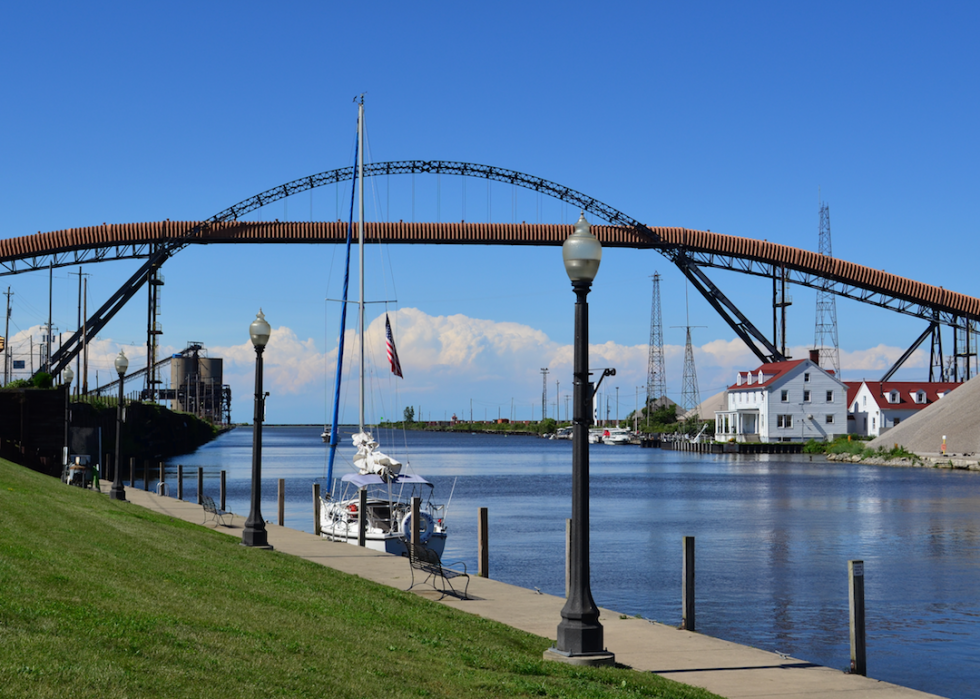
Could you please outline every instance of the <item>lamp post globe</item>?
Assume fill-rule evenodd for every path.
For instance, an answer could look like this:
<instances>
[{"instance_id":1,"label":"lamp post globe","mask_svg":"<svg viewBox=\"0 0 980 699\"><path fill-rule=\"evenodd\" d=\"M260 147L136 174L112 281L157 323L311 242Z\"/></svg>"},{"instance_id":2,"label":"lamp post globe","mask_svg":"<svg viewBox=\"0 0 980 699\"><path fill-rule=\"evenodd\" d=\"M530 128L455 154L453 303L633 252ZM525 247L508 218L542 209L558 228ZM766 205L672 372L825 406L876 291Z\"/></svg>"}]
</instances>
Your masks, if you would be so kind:
<instances>
[{"instance_id":1,"label":"lamp post globe","mask_svg":"<svg viewBox=\"0 0 980 699\"><path fill-rule=\"evenodd\" d=\"M261 309L249 328L250 338L256 352L255 391L253 426L253 449L250 512L243 531L242 545L256 548L271 549L264 520L261 513L261 470L262 422L264 418L263 367L262 356L271 334L271 328Z\"/></svg>"},{"instance_id":2,"label":"lamp post globe","mask_svg":"<svg viewBox=\"0 0 980 699\"><path fill-rule=\"evenodd\" d=\"M70 387L71 384L74 378L74 373L69 365L68 365L63 373L64 384Z\"/></svg>"},{"instance_id":3,"label":"lamp post globe","mask_svg":"<svg viewBox=\"0 0 980 699\"><path fill-rule=\"evenodd\" d=\"M119 385L117 405L117 416L114 472L113 483L110 490L110 499L123 501L126 499L124 487L122 483L121 454L121 435L123 423L124 388L124 377L129 365L129 361L121 348L119 355L114 359L114 366L119 377Z\"/></svg>"},{"instance_id":4,"label":"lamp post globe","mask_svg":"<svg viewBox=\"0 0 980 699\"><path fill-rule=\"evenodd\" d=\"M614 663L614 655L606 650L603 643L603 629L599 619L599 611L590 591L589 550L589 459L588 430L591 420L592 392L588 366L588 310L587 297L601 261L601 246L583 212L572 233L563 245L563 262L576 296L573 353L572 518L569 557L569 586L566 602L561 612L562 620L558 626L556 646L544 652L544 658L579 665L601 665Z\"/></svg>"}]
</instances>

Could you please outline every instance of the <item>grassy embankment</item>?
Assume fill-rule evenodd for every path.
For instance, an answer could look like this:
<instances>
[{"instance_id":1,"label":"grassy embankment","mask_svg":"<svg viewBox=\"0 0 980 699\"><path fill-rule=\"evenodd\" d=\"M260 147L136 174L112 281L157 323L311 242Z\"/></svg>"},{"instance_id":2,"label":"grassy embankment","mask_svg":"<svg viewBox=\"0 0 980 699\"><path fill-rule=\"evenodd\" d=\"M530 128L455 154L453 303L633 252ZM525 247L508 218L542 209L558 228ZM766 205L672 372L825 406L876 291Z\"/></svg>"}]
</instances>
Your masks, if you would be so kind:
<instances>
[{"instance_id":1,"label":"grassy embankment","mask_svg":"<svg viewBox=\"0 0 980 699\"><path fill-rule=\"evenodd\" d=\"M850 439L846 437L838 437L830 442L818 442L810 439L804 446L803 453L847 454L865 459L875 458L882 459L910 459L914 461L921 461L920 457L906 450L901 445L896 445L889 449L882 447L872 449L866 446L866 440Z\"/></svg>"},{"instance_id":2,"label":"grassy embankment","mask_svg":"<svg viewBox=\"0 0 980 699\"><path fill-rule=\"evenodd\" d=\"M532 697L619 697L708 698L711 694L650 675L617 668L578 668L541 660L547 640L294 557L242 548L236 538L76 488L0 460L0 693L5 697L237 697Z\"/></svg>"}]
</instances>

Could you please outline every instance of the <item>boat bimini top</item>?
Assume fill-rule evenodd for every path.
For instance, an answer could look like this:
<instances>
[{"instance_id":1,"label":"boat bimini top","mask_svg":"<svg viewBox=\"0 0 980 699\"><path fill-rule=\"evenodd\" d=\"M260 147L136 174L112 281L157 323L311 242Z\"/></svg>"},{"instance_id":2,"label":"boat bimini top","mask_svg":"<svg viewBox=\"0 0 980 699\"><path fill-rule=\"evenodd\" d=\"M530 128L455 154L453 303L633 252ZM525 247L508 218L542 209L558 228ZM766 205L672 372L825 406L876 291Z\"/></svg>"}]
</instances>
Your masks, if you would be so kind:
<instances>
[{"instance_id":1,"label":"boat bimini top","mask_svg":"<svg viewBox=\"0 0 980 699\"><path fill-rule=\"evenodd\" d=\"M401 474L395 475L386 480L379 474L373 473L366 474L356 473L342 475L341 481L351 483L359 489L372 485L383 485L389 483L393 485L409 484L416 485L426 485L433 488L431 483L421 476L412 474Z\"/></svg>"}]
</instances>

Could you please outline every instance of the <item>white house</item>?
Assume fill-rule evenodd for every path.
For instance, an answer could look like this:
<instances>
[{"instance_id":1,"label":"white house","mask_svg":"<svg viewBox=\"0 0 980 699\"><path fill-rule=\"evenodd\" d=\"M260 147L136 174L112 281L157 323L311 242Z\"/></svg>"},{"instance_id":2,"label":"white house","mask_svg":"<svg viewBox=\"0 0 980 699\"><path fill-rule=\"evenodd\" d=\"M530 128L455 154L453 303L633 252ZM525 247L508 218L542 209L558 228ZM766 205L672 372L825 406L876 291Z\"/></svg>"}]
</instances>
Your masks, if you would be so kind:
<instances>
[{"instance_id":1,"label":"white house","mask_svg":"<svg viewBox=\"0 0 980 699\"><path fill-rule=\"evenodd\" d=\"M848 432L856 435L876 437L932 404L957 387L962 383L932 382L875 382L863 381L858 385L852 385L848 392Z\"/></svg>"},{"instance_id":2,"label":"white house","mask_svg":"<svg viewBox=\"0 0 980 699\"><path fill-rule=\"evenodd\" d=\"M828 440L847 433L847 387L834 374L821 368L817 362L818 354L812 351L810 358L765 364L752 371L738 373L735 384L728 387L728 408L715 413L715 437L716 441L761 442Z\"/></svg>"}]
</instances>

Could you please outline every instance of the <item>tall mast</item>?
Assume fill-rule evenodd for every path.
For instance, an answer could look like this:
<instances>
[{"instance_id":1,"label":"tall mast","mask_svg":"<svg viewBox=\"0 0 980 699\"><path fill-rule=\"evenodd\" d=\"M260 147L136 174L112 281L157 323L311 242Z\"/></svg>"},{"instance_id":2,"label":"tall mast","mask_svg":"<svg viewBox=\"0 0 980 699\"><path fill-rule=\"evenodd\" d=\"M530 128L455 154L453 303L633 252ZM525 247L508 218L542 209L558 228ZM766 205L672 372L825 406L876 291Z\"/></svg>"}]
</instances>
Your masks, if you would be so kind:
<instances>
[{"instance_id":1,"label":"tall mast","mask_svg":"<svg viewBox=\"0 0 980 699\"><path fill-rule=\"evenodd\" d=\"M358 206L359 210L358 231L359 275L359 294L358 307L360 348L359 365L359 432L364 432L365 416L365 395L364 304L364 193L363 176L364 154L363 142L364 130L364 97L362 93L358 107Z\"/></svg>"}]
</instances>

